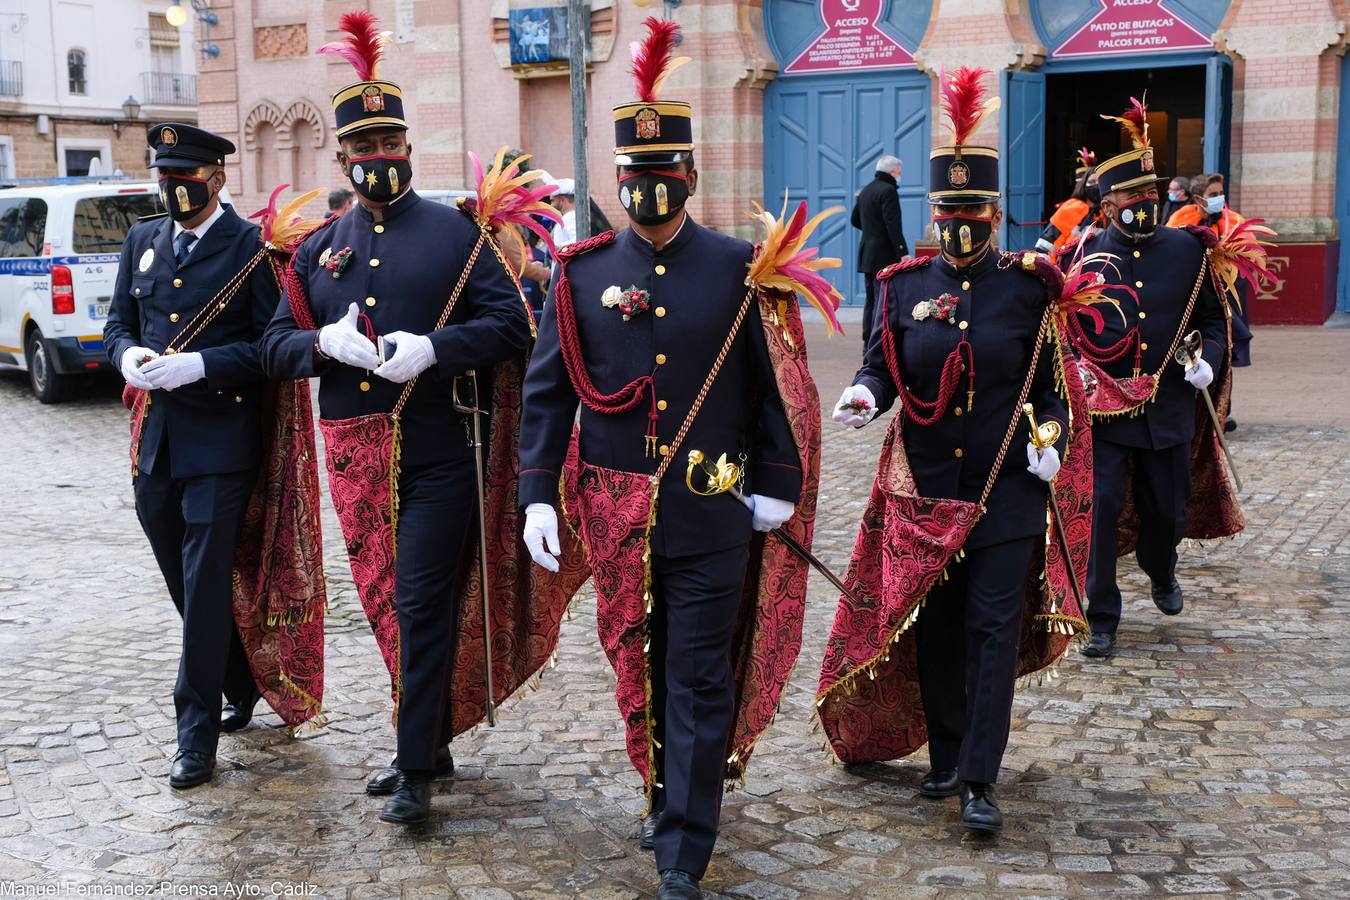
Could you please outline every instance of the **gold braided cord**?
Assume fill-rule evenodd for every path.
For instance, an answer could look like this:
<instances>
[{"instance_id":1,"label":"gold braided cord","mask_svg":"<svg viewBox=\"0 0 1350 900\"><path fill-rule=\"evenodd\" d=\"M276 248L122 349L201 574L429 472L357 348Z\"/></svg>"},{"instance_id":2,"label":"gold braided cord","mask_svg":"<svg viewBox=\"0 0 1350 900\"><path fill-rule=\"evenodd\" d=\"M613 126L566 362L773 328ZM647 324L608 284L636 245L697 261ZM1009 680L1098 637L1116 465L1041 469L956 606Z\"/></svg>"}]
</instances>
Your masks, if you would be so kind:
<instances>
[{"instance_id":1,"label":"gold braided cord","mask_svg":"<svg viewBox=\"0 0 1350 900\"><path fill-rule=\"evenodd\" d=\"M207 304L192 317L166 346L165 353L169 354L181 352L191 340L195 339L228 305L244 282L269 251L263 245L239 272L235 273Z\"/></svg>"}]
</instances>

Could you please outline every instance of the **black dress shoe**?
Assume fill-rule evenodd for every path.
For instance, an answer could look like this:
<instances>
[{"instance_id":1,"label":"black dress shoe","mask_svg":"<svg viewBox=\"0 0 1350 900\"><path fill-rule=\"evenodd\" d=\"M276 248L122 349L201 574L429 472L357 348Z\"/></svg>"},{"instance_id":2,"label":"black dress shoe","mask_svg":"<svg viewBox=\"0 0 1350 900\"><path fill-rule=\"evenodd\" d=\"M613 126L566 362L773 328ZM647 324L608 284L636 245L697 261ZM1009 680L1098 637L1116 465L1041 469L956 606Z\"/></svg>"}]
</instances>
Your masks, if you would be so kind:
<instances>
[{"instance_id":1,"label":"black dress shoe","mask_svg":"<svg viewBox=\"0 0 1350 900\"><path fill-rule=\"evenodd\" d=\"M220 731L225 733L238 731L246 727L252 720L255 707L261 696L255 693L250 701L243 703L228 702L223 706L220 726Z\"/></svg>"},{"instance_id":2,"label":"black dress shoe","mask_svg":"<svg viewBox=\"0 0 1350 900\"><path fill-rule=\"evenodd\" d=\"M1224 433L1233 433L1237 428L1238 424L1236 420L1229 416L1224 423Z\"/></svg>"},{"instance_id":3,"label":"black dress shoe","mask_svg":"<svg viewBox=\"0 0 1350 900\"><path fill-rule=\"evenodd\" d=\"M700 900L702 893L697 879L682 870L668 869L661 872L661 880L657 895L658 900Z\"/></svg>"},{"instance_id":4,"label":"black dress shoe","mask_svg":"<svg viewBox=\"0 0 1350 900\"><path fill-rule=\"evenodd\" d=\"M377 771L367 782L366 793L373 796L382 796L392 794L397 786L400 771L397 756L390 765ZM445 746L437 750L434 760L433 778L454 776L454 763L449 747Z\"/></svg>"},{"instance_id":5,"label":"black dress shoe","mask_svg":"<svg viewBox=\"0 0 1350 900\"><path fill-rule=\"evenodd\" d=\"M968 830L987 833L996 833L1001 831L1003 826L1003 818L995 802L991 785L982 783L966 782L963 789L961 811L961 825Z\"/></svg>"},{"instance_id":6,"label":"black dress shoe","mask_svg":"<svg viewBox=\"0 0 1350 900\"><path fill-rule=\"evenodd\" d=\"M1184 604L1181 588L1174 578L1169 585L1159 588L1155 583L1152 587L1152 598L1155 605L1164 615L1173 616L1182 612Z\"/></svg>"},{"instance_id":7,"label":"black dress shoe","mask_svg":"<svg viewBox=\"0 0 1350 900\"><path fill-rule=\"evenodd\" d=\"M921 785L919 791L920 795L927 798L945 798L958 795L961 791L961 783L956 769L933 769L928 772Z\"/></svg>"},{"instance_id":8,"label":"black dress shoe","mask_svg":"<svg viewBox=\"0 0 1350 900\"><path fill-rule=\"evenodd\" d=\"M216 760L214 756L195 751L181 750L173 757L169 779L170 787L177 789L186 789L209 782L213 776Z\"/></svg>"},{"instance_id":9,"label":"black dress shoe","mask_svg":"<svg viewBox=\"0 0 1350 900\"><path fill-rule=\"evenodd\" d=\"M1082 652L1085 657L1103 659L1110 657L1114 653L1115 639L1113 634L1105 632L1096 632L1091 635L1089 643L1083 648Z\"/></svg>"},{"instance_id":10,"label":"black dress shoe","mask_svg":"<svg viewBox=\"0 0 1350 900\"><path fill-rule=\"evenodd\" d=\"M431 792L431 773L421 772L401 772L397 786L385 804L379 818L383 822L412 826L424 824L430 816Z\"/></svg>"},{"instance_id":11,"label":"black dress shoe","mask_svg":"<svg viewBox=\"0 0 1350 900\"><path fill-rule=\"evenodd\" d=\"M660 814L659 810L650 813L642 820L639 833L639 847L643 850L653 850L655 833Z\"/></svg>"}]
</instances>

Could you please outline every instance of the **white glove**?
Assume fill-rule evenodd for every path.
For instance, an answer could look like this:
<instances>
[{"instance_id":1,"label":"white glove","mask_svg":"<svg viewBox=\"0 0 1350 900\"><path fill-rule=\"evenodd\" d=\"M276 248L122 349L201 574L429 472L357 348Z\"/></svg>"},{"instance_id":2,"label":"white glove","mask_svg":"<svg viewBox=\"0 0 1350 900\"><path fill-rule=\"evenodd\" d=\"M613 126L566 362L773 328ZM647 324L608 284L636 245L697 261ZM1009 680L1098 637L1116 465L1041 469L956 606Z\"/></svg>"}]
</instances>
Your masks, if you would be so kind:
<instances>
[{"instance_id":1,"label":"white glove","mask_svg":"<svg viewBox=\"0 0 1350 900\"><path fill-rule=\"evenodd\" d=\"M752 526L756 531L769 532L779 527L791 518L795 510L795 505L787 501L763 495L754 494L742 498L742 502L752 511Z\"/></svg>"},{"instance_id":2,"label":"white glove","mask_svg":"<svg viewBox=\"0 0 1350 900\"><path fill-rule=\"evenodd\" d=\"M200 353L188 352L159 356L143 364L140 368L141 373L154 389L172 390L197 381L205 377L204 361Z\"/></svg>"},{"instance_id":3,"label":"white glove","mask_svg":"<svg viewBox=\"0 0 1350 900\"><path fill-rule=\"evenodd\" d=\"M1198 390L1203 390L1209 387L1213 380L1213 370L1209 363L1203 359L1199 359L1195 364L1185 370L1185 380Z\"/></svg>"},{"instance_id":4,"label":"white glove","mask_svg":"<svg viewBox=\"0 0 1350 900\"><path fill-rule=\"evenodd\" d=\"M137 346L128 348L123 354L120 363L120 369L125 381L133 387L145 390L150 390L154 387L142 372L140 367L143 361L153 360L159 356L153 351L144 347Z\"/></svg>"},{"instance_id":5,"label":"white glove","mask_svg":"<svg viewBox=\"0 0 1350 900\"><path fill-rule=\"evenodd\" d=\"M534 562L550 572L557 572L559 568L557 556L561 551L558 533L557 515L552 505L541 503L533 503L526 506L526 518L523 530L524 542Z\"/></svg>"},{"instance_id":6,"label":"white glove","mask_svg":"<svg viewBox=\"0 0 1350 900\"><path fill-rule=\"evenodd\" d=\"M1055 447L1051 446L1041 449L1036 448L1033 443L1028 442L1027 446L1028 472L1036 476L1047 483L1053 480L1061 466L1059 455Z\"/></svg>"},{"instance_id":7,"label":"white glove","mask_svg":"<svg viewBox=\"0 0 1350 900\"><path fill-rule=\"evenodd\" d=\"M363 369L374 369L381 364L374 345L357 327L359 314L358 306L354 302L350 305L347 315L337 322L324 326L319 332L319 347L324 354L342 363Z\"/></svg>"},{"instance_id":8,"label":"white glove","mask_svg":"<svg viewBox=\"0 0 1350 900\"><path fill-rule=\"evenodd\" d=\"M395 383L405 383L436 363L434 348L429 337L399 331L384 336L386 347L392 342L395 347L395 354L374 370L374 374Z\"/></svg>"},{"instance_id":9,"label":"white glove","mask_svg":"<svg viewBox=\"0 0 1350 900\"><path fill-rule=\"evenodd\" d=\"M845 388L832 414L833 421L843 425L859 428L871 421L877 414L876 401L870 390L864 385L856 384ZM860 401L867 406L867 412L859 413L850 408L843 408Z\"/></svg>"}]
</instances>

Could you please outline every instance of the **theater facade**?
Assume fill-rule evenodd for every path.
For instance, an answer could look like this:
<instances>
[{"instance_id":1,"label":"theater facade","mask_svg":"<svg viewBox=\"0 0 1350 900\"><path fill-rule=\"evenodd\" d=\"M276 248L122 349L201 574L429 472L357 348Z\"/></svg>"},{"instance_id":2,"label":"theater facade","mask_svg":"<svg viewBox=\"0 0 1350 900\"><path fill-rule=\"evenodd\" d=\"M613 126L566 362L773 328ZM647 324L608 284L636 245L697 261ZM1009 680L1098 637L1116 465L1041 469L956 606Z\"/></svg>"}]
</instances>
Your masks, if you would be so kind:
<instances>
[{"instance_id":1,"label":"theater facade","mask_svg":"<svg viewBox=\"0 0 1350 900\"><path fill-rule=\"evenodd\" d=\"M689 208L703 223L753 238L747 214L755 201L778 207L785 192L816 207L849 206L882 152L899 156L905 167L900 190L906 235L912 247L926 238L925 163L929 149L944 138L937 109L936 75L944 66L985 65L1004 105L976 139L1002 148L1005 223L999 240L1007 248L1029 247L1053 208L1070 190L1077 147L1089 146L1103 159L1122 148L1120 133L1099 118L1147 91L1151 132L1163 174L1224 173L1231 205L1245 216L1266 218L1281 234L1271 258L1281 282L1251 301L1253 321L1321 324L1337 309L1350 311L1350 243L1339 239L1350 219L1350 70L1344 64L1350 1L1325 0L685 0L681 2L594 0L590 6L588 169L596 199L616 218L609 108L629 98L628 49L646 15L671 16L684 26L682 53L695 58L672 78L666 93L693 102L701 189ZM386 75L404 84L419 187L466 188L469 149L486 156L504 143L523 147L556 176L571 175L571 110L565 60L566 0L212 0L220 22L210 37L222 52L202 62L200 123L233 138L242 150L230 181L243 206L261 205L269 188L284 181L301 188L341 186L327 98L349 75L344 66L312 54L334 36L338 16L358 5L376 12L392 33ZM819 231L826 253L853 261L858 237L841 214ZM835 276L849 303L861 303L862 283L849 264Z\"/></svg>"}]
</instances>

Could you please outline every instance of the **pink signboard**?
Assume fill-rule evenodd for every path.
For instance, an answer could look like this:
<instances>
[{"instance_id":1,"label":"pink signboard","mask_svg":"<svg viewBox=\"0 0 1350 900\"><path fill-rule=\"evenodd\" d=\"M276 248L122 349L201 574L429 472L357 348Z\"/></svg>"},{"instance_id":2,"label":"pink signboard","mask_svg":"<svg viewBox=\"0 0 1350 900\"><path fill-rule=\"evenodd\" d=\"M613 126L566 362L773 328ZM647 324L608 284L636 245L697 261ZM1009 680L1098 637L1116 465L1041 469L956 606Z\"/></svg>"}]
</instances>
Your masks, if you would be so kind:
<instances>
[{"instance_id":1,"label":"pink signboard","mask_svg":"<svg viewBox=\"0 0 1350 900\"><path fill-rule=\"evenodd\" d=\"M816 72L843 71L914 66L914 59L911 53L878 25L886 0L819 0L819 11L824 28L784 70L786 74Z\"/></svg>"},{"instance_id":2,"label":"pink signboard","mask_svg":"<svg viewBox=\"0 0 1350 900\"><path fill-rule=\"evenodd\" d=\"M1180 16L1168 9L1165 0L1099 0L1103 8L1051 52L1054 57L1090 56L1200 49L1212 49L1212 40Z\"/></svg>"}]
</instances>

